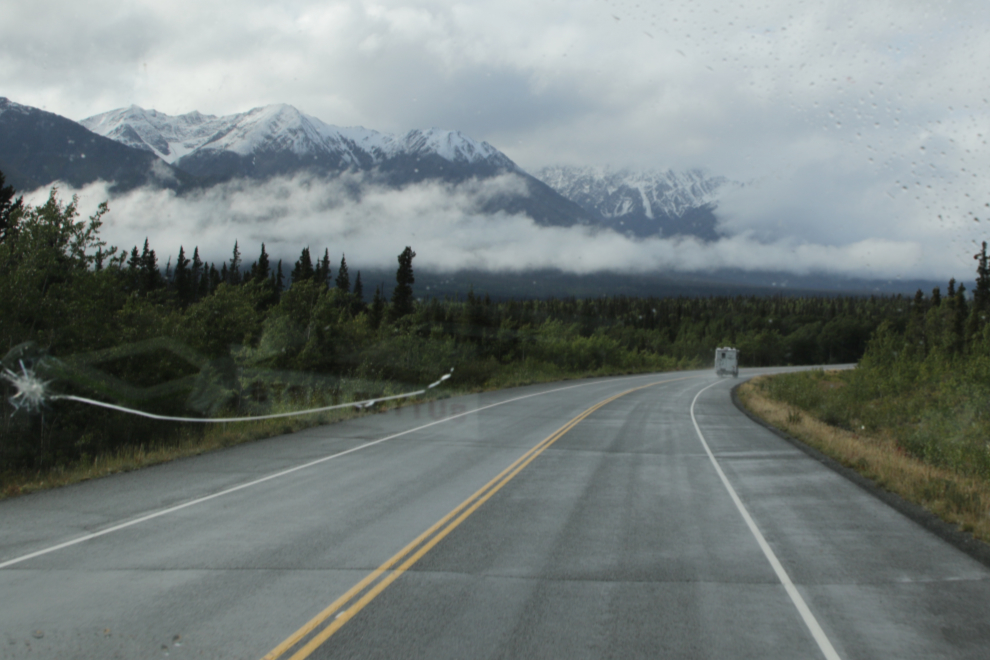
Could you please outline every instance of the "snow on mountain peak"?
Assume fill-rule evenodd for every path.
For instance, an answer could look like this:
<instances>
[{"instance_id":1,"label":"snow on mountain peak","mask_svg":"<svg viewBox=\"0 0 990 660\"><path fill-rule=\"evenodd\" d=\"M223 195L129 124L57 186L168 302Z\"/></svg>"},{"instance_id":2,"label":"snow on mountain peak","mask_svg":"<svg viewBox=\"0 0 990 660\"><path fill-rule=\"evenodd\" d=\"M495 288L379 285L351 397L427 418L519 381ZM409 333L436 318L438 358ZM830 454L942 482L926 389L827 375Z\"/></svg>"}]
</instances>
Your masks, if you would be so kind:
<instances>
[{"instance_id":1,"label":"snow on mountain peak","mask_svg":"<svg viewBox=\"0 0 990 660\"><path fill-rule=\"evenodd\" d=\"M200 146L214 134L223 118L194 112L176 116L171 116L152 109L148 110L135 105L110 111L84 119L78 123L94 132L132 147L152 152L170 164Z\"/></svg>"},{"instance_id":2,"label":"snow on mountain peak","mask_svg":"<svg viewBox=\"0 0 990 660\"><path fill-rule=\"evenodd\" d=\"M488 143L477 141L459 132L439 129L414 130L400 137L360 127L339 127L327 124L286 104L274 104L254 108L244 113L219 117L192 112L175 117L153 110L146 110L135 105L83 119L80 123L90 130L133 147L151 151L170 164L194 152L228 152L244 157L264 151L292 153L299 156L330 154L351 165L379 163L386 159L404 154L435 154L453 163L474 163L490 160L500 167L515 168L511 161Z\"/></svg>"},{"instance_id":3,"label":"snow on mountain peak","mask_svg":"<svg viewBox=\"0 0 990 660\"><path fill-rule=\"evenodd\" d=\"M661 215L677 218L690 210L715 203L727 181L724 177L713 176L703 170L696 169L679 172L671 170L654 170L632 171L627 169L615 170L602 166L588 167L552 166L539 170L535 176L561 194L587 208L593 208L605 218L623 217L638 206L644 215L650 218Z\"/></svg>"},{"instance_id":4,"label":"snow on mountain peak","mask_svg":"<svg viewBox=\"0 0 990 660\"><path fill-rule=\"evenodd\" d=\"M478 142L458 131L431 128L424 130L415 129L409 132L402 139L403 146L410 153L417 153L432 152L451 162L462 162L473 163L490 159L507 160L499 151L486 142Z\"/></svg>"}]
</instances>

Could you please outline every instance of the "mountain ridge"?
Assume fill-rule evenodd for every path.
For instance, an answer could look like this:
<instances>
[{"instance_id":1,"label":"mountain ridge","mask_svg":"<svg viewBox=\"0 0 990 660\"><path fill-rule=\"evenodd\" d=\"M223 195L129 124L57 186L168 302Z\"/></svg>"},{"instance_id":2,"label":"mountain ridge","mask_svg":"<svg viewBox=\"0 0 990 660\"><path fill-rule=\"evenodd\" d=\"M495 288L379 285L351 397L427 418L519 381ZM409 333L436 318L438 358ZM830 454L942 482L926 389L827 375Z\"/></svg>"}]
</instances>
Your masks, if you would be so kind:
<instances>
[{"instance_id":1,"label":"mountain ridge","mask_svg":"<svg viewBox=\"0 0 990 660\"><path fill-rule=\"evenodd\" d=\"M36 108L17 103L0 96L0 167L10 184L20 190L31 190L60 181L79 187L100 179L113 183L112 190L119 192L150 184L161 187L176 188L192 184L192 177L155 157L94 133L70 119Z\"/></svg>"},{"instance_id":2,"label":"mountain ridge","mask_svg":"<svg viewBox=\"0 0 990 660\"><path fill-rule=\"evenodd\" d=\"M698 169L680 173L669 170L630 171L596 167L546 167L531 175L492 145L456 131L436 128L411 130L399 136L357 126L339 128L286 104L272 104L225 116L191 112L175 116L134 105L94 115L79 122L3 99L0 133L10 138L0 143L0 166L18 188L39 188L60 179L76 187L101 179L115 182L113 190L125 191L143 185L164 186L178 190L198 189L240 178L264 180L303 173L331 179L347 171L361 171L367 184L397 188L428 181L458 183L509 174L520 178L525 185L485 200L481 213L525 214L541 226L578 226L615 231L635 239L652 237L693 236L709 242L721 237L714 212L725 180Z\"/></svg>"},{"instance_id":3,"label":"mountain ridge","mask_svg":"<svg viewBox=\"0 0 990 660\"><path fill-rule=\"evenodd\" d=\"M603 225L633 237L692 235L712 242L722 236L714 213L722 190L733 184L724 177L712 176L704 169L694 169L681 172L654 169L636 171L603 167L548 166L536 171L534 175L557 192L588 211L601 217Z\"/></svg>"},{"instance_id":4,"label":"mountain ridge","mask_svg":"<svg viewBox=\"0 0 990 660\"><path fill-rule=\"evenodd\" d=\"M596 223L597 218L518 167L510 158L487 142L475 140L459 131L435 128L411 130L399 136L360 127L337 127L284 104L274 104L227 116L205 115L197 111L175 116L133 105L83 119L80 124L100 134L146 152L152 153L208 185L242 177L259 179L294 175L302 171L333 178L348 169L369 172L368 180L395 188L430 180L458 183L474 178L484 179L510 172L525 182L525 194L503 195L486 202L483 212L525 213L537 223L546 226L567 226Z\"/></svg>"},{"instance_id":5,"label":"mountain ridge","mask_svg":"<svg viewBox=\"0 0 990 660\"><path fill-rule=\"evenodd\" d=\"M340 127L326 123L287 104L273 104L226 116L204 115L198 111L174 116L134 105L85 118L79 123L95 133L117 140L135 148L150 151L169 163L182 167L184 161L227 153L249 158L259 152L289 152L301 157L312 156L334 162L341 170L351 167L368 168L402 156L423 156L436 155L451 163L473 165L481 163L508 171L520 170L516 164L487 142L475 140L458 131L435 128L411 130L400 136L361 127Z\"/></svg>"}]
</instances>

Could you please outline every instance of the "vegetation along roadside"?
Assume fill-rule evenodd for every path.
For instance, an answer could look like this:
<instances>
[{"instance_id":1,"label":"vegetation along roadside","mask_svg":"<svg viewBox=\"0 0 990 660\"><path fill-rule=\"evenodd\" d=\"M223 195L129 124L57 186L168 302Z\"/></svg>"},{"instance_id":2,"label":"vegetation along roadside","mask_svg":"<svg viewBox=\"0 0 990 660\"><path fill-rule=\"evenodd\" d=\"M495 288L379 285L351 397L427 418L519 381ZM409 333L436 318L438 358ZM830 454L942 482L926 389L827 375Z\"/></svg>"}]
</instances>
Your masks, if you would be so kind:
<instances>
[{"instance_id":1,"label":"vegetation along roadside","mask_svg":"<svg viewBox=\"0 0 990 660\"><path fill-rule=\"evenodd\" d=\"M919 290L911 302L906 324L882 322L873 334L856 369L845 371L812 371L757 378L739 389L739 397L752 412L784 431L874 481L879 486L929 510L947 522L985 542L990 542L990 377L990 262L985 241L975 256L977 276L973 296L968 299L952 279L944 297L938 287L928 296Z\"/></svg>"}]
</instances>

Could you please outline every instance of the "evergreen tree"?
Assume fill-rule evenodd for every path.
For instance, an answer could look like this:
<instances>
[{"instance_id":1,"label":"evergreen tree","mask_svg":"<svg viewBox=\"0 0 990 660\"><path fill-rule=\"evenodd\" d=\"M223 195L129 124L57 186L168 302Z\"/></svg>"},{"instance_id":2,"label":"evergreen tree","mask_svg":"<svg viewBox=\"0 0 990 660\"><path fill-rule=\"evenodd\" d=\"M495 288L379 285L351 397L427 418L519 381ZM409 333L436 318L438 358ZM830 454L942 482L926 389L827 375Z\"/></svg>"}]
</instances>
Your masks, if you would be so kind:
<instances>
[{"instance_id":1,"label":"evergreen tree","mask_svg":"<svg viewBox=\"0 0 990 660\"><path fill-rule=\"evenodd\" d=\"M328 249L325 249L325 253L322 259L318 261L314 278L323 285L329 288L330 284L331 271L329 261Z\"/></svg>"},{"instance_id":2,"label":"evergreen tree","mask_svg":"<svg viewBox=\"0 0 990 660\"><path fill-rule=\"evenodd\" d=\"M390 316L393 321L408 315L414 311L414 302L412 286L415 282L412 265L412 261L416 254L408 245L397 258L399 265L396 275L396 286L392 294L390 310Z\"/></svg>"},{"instance_id":3,"label":"evergreen tree","mask_svg":"<svg viewBox=\"0 0 990 660\"><path fill-rule=\"evenodd\" d=\"M974 260L978 261L976 285L973 298L973 305L974 309L982 313L990 312L990 263L988 265L987 244L984 240L982 244L981 251L974 256Z\"/></svg>"},{"instance_id":4,"label":"evergreen tree","mask_svg":"<svg viewBox=\"0 0 990 660\"><path fill-rule=\"evenodd\" d=\"M189 269L190 260L185 257L183 246L180 246L180 250L178 254L173 280L177 298L182 306L192 302L194 291L191 271Z\"/></svg>"},{"instance_id":5,"label":"evergreen tree","mask_svg":"<svg viewBox=\"0 0 990 660\"><path fill-rule=\"evenodd\" d=\"M368 308L363 299L363 286L361 279L360 271L358 271L356 276L352 293L349 297L351 314L356 315L365 311Z\"/></svg>"},{"instance_id":6,"label":"evergreen tree","mask_svg":"<svg viewBox=\"0 0 990 660\"><path fill-rule=\"evenodd\" d=\"M361 278L361 274L358 270L356 277L353 292L354 296L359 304L363 304L363 286Z\"/></svg>"},{"instance_id":7,"label":"evergreen tree","mask_svg":"<svg viewBox=\"0 0 990 660\"><path fill-rule=\"evenodd\" d=\"M197 285L196 294L197 300L200 300L209 295L212 286L210 268L211 270L212 264L208 266L204 263L203 268L203 272Z\"/></svg>"},{"instance_id":8,"label":"evergreen tree","mask_svg":"<svg viewBox=\"0 0 990 660\"><path fill-rule=\"evenodd\" d=\"M282 261L281 258L278 263L277 269L277 273L275 275L275 284L274 288L276 296L279 298L284 290L284 281Z\"/></svg>"},{"instance_id":9,"label":"evergreen tree","mask_svg":"<svg viewBox=\"0 0 990 660\"><path fill-rule=\"evenodd\" d=\"M224 281L221 272L218 272L213 263L211 262L209 270L209 278L203 278L208 280L208 289L207 293L211 293L216 290L219 285ZM226 264L223 264L223 271L226 271Z\"/></svg>"},{"instance_id":10,"label":"evergreen tree","mask_svg":"<svg viewBox=\"0 0 990 660\"><path fill-rule=\"evenodd\" d=\"M941 296L940 287L935 287L932 292L931 304L932 308L936 308L940 306L941 302Z\"/></svg>"},{"instance_id":11,"label":"evergreen tree","mask_svg":"<svg viewBox=\"0 0 990 660\"><path fill-rule=\"evenodd\" d=\"M141 266L142 264L141 257L136 246L134 246L127 261L127 281L129 290L134 291L141 291Z\"/></svg>"},{"instance_id":12,"label":"evergreen tree","mask_svg":"<svg viewBox=\"0 0 990 660\"><path fill-rule=\"evenodd\" d=\"M967 339L965 331L966 321L969 314L969 307L966 300L965 294L966 288L964 284L960 284L957 289L956 293L955 304L956 311L954 319L954 332L960 339L959 350L963 350Z\"/></svg>"},{"instance_id":13,"label":"evergreen tree","mask_svg":"<svg viewBox=\"0 0 990 660\"><path fill-rule=\"evenodd\" d=\"M240 271L241 267L241 255L239 249L238 243L235 239L235 244L233 248L232 256L230 260L230 266L227 270L227 274L224 281L232 285L237 285L241 283L241 275Z\"/></svg>"},{"instance_id":14,"label":"evergreen tree","mask_svg":"<svg viewBox=\"0 0 990 660\"><path fill-rule=\"evenodd\" d=\"M311 258L309 248L305 246L302 250L299 260L297 260L291 273L291 283L295 283L302 280L313 278L315 272Z\"/></svg>"},{"instance_id":15,"label":"evergreen tree","mask_svg":"<svg viewBox=\"0 0 990 660\"><path fill-rule=\"evenodd\" d=\"M145 292L152 291L162 287L164 283L161 272L158 267L156 252L150 248L149 241L146 237L140 258L141 280L140 291Z\"/></svg>"},{"instance_id":16,"label":"evergreen tree","mask_svg":"<svg viewBox=\"0 0 990 660\"><path fill-rule=\"evenodd\" d=\"M918 288L913 301L910 316L905 333L906 345L908 350L913 352L920 353L922 357L926 354L925 328L927 311L923 292Z\"/></svg>"},{"instance_id":17,"label":"evergreen tree","mask_svg":"<svg viewBox=\"0 0 990 660\"><path fill-rule=\"evenodd\" d=\"M190 279L190 290L192 294L191 299L196 299L201 297L200 293L201 289L201 281L205 280L204 266L199 255L198 246L195 246L191 264Z\"/></svg>"},{"instance_id":18,"label":"evergreen tree","mask_svg":"<svg viewBox=\"0 0 990 660\"><path fill-rule=\"evenodd\" d=\"M265 245L266 244L262 243L261 250L258 260L252 267L252 279L261 283L263 283L269 280L271 272L269 256L266 252Z\"/></svg>"},{"instance_id":19,"label":"evergreen tree","mask_svg":"<svg viewBox=\"0 0 990 660\"><path fill-rule=\"evenodd\" d=\"M369 324L374 329L378 329L384 319L385 307L385 301L382 289L383 285L376 288L369 311Z\"/></svg>"},{"instance_id":20,"label":"evergreen tree","mask_svg":"<svg viewBox=\"0 0 990 660\"><path fill-rule=\"evenodd\" d=\"M337 290L338 289L345 293L350 293L350 281L348 269L345 256L343 254L337 276L335 282Z\"/></svg>"},{"instance_id":21,"label":"evergreen tree","mask_svg":"<svg viewBox=\"0 0 990 660\"><path fill-rule=\"evenodd\" d=\"M0 243L3 243L9 236L13 236L16 232L17 224L20 216L23 212L23 199L21 196L14 199L15 191L12 185L4 186L5 178L2 172L0 172Z\"/></svg>"}]
</instances>

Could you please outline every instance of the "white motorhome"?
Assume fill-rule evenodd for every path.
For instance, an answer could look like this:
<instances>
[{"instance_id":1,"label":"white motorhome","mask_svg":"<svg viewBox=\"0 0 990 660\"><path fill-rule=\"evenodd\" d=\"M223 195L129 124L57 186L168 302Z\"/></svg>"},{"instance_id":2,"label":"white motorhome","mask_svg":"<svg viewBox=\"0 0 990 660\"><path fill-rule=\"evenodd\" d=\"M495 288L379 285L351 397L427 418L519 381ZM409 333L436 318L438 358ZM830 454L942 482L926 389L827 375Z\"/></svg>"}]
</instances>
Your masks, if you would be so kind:
<instances>
[{"instance_id":1,"label":"white motorhome","mask_svg":"<svg viewBox=\"0 0 990 660\"><path fill-rule=\"evenodd\" d=\"M731 374L734 377L738 377L738 350L734 348L724 347L716 348L715 357L715 371L718 376L726 376Z\"/></svg>"}]
</instances>

